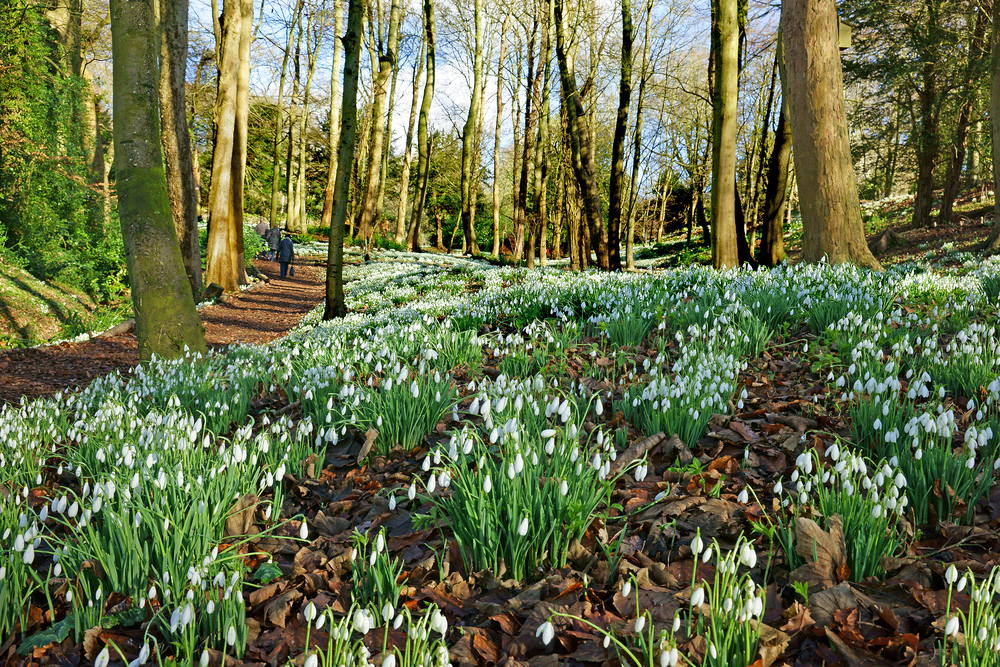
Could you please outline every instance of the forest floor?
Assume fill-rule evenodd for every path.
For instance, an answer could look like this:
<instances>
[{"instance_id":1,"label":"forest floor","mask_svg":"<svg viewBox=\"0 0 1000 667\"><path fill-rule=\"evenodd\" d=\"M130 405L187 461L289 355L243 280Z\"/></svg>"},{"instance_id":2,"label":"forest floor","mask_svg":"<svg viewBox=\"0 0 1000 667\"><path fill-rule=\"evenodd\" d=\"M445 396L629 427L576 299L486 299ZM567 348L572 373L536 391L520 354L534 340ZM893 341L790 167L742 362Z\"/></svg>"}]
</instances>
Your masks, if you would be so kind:
<instances>
[{"instance_id":1,"label":"forest floor","mask_svg":"<svg viewBox=\"0 0 1000 667\"><path fill-rule=\"evenodd\" d=\"M255 260L254 265L269 278L269 282L256 283L252 288L200 309L208 343L213 349L237 343L264 344L282 336L297 325L301 318L325 298L325 263L322 258L306 257L297 262L296 275L281 280L277 263ZM49 396L71 387L85 386L93 379L115 371L127 373L139 362L137 340L134 331L112 337L96 337L80 342L63 342L42 347L0 350L0 404Z\"/></svg>"}]
</instances>

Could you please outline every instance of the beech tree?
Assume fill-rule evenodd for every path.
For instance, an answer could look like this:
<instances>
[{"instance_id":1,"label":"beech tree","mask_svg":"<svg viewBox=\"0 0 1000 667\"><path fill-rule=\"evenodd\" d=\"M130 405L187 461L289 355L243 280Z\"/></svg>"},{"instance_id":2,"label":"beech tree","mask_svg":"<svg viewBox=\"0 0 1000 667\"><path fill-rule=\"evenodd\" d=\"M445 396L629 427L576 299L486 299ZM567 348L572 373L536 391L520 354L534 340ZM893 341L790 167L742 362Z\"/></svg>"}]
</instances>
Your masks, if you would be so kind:
<instances>
[{"instance_id":1,"label":"beech tree","mask_svg":"<svg viewBox=\"0 0 1000 667\"><path fill-rule=\"evenodd\" d=\"M1000 156L1000 2L994 0L992 10L992 27L990 45L992 54L991 63L990 112L990 122L993 162L993 171L994 183L1000 183L1000 159L995 156ZM995 198L995 221L989 236L979 249L993 252L1000 249L1000 197Z\"/></svg>"},{"instance_id":2,"label":"beech tree","mask_svg":"<svg viewBox=\"0 0 1000 667\"><path fill-rule=\"evenodd\" d=\"M713 264L715 268L732 268L738 266L736 218L736 148L739 47L739 33L737 0L713 0L712 47L714 58L714 86L712 98L713 113L712 132L712 180L711 203Z\"/></svg>"},{"instance_id":3,"label":"beech tree","mask_svg":"<svg viewBox=\"0 0 1000 667\"><path fill-rule=\"evenodd\" d=\"M851 262L874 269L882 268L867 247L849 144L838 39L839 20L837 16L835 0L782 0L783 47L785 55L788 101L803 224L803 260L811 262L828 261L832 263Z\"/></svg>"},{"instance_id":4,"label":"beech tree","mask_svg":"<svg viewBox=\"0 0 1000 667\"><path fill-rule=\"evenodd\" d=\"M406 222L409 209L408 202L414 131L417 116L420 87L420 81L423 71L423 66L425 55L425 48L424 33L422 32L418 49L412 72L412 93L409 117L405 140L405 145L400 180L400 189L394 240L397 244L402 244L406 238L407 231Z\"/></svg>"},{"instance_id":5,"label":"beech tree","mask_svg":"<svg viewBox=\"0 0 1000 667\"><path fill-rule=\"evenodd\" d=\"M116 175L121 224L136 324L140 358L146 361L153 356L174 357L182 355L186 348L196 352L206 352L204 333L184 267L171 213L161 148L159 98L148 93L157 88L159 75L157 30L154 0L111 0L114 80L113 113Z\"/></svg>"},{"instance_id":6,"label":"beech tree","mask_svg":"<svg viewBox=\"0 0 1000 667\"><path fill-rule=\"evenodd\" d=\"M237 291L246 281L243 252L244 183L246 163L247 125L249 110L249 53L252 30L253 5L251 0L226 0L221 21L216 23L217 60L219 71L217 100L215 107L215 146L213 158L209 205L210 213L207 256L206 282L219 284L226 292Z\"/></svg>"},{"instance_id":7,"label":"beech tree","mask_svg":"<svg viewBox=\"0 0 1000 667\"><path fill-rule=\"evenodd\" d=\"M426 55L426 76L423 97L419 114L418 129L418 162L416 194L407 242L408 249L415 252L420 251L420 228L427 191L429 174L431 143L429 128L429 116L433 99L435 81L436 29L433 0L423 0L423 13Z\"/></svg>"},{"instance_id":8,"label":"beech tree","mask_svg":"<svg viewBox=\"0 0 1000 667\"><path fill-rule=\"evenodd\" d=\"M478 255L480 251L474 227L473 190L479 186L472 182L478 174L478 169L474 167L474 159L477 155L476 134L476 125L481 109L482 102L484 46L484 15L483 0L474 0L475 37L473 75L471 97L468 115L463 129L462 138L461 208L461 215L464 240L467 254Z\"/></svg>"}]
</instances>

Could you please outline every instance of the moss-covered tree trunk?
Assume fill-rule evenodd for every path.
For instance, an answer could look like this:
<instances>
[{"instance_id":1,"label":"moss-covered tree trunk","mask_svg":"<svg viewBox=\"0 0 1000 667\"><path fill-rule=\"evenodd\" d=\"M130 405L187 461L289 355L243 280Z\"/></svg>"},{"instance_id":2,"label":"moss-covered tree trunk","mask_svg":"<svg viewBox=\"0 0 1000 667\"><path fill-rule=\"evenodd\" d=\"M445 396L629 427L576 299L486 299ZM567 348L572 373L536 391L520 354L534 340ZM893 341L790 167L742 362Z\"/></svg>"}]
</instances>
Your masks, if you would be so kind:
<instances>
[{"instance_id":1,"label":"moss-covered tree trunk","mask_svg":"<svg viewBox=\"0 0 1000 667\"><path fill-rule=\"evenodd\" d=\"M631 5L630 0L621 0L621 10L622 24L619 87L619 103L617 111L612 148L608 220L609 250L609 262L612 270L622 270L621 251L621 226L624 208L623 187L625 176L624 161L626 136L628 125L628 113L631 100L632 86L632 50L634 38Z\"/></svg>"},{"instance_id":2,"label":"moss-covered tree trunk","mask_svg":"<svg viewBox=\"0 0 1000 667\"><path fill-rule=\"evenodd\" d=\"M333 217L333 203L338 165L342 94L340 88L341 62L343 46L340 37L343 26L343 9L342 0L334 0L333 6L334 16L334 33L333 56L331 72L328 147L330 156L329 161L327 179L324 194L324 203L320 223L323 228L329 228Z\"/></svg>"},{"instance_id":3,"label":"moss-covered tree trunk","mask_svg":"<svg viewBox=\"0 0 1000 667\"><path fill-rule=\"evenodd\" d=\"M991 66L990 111L990 123L992 152L994 156L1000 156L1000 1L994 0L992 14L992 27L990 44L992 53ZM994 225L989 236L979 249L993 252L1000 249L1000 197L996 197ZM993 161L993 169L994 183L1000 183L1000 158L994 157Z\"/></svg>"},{"instance_id":4,"label":"moss-covered tree trunk","mask_svg":"<svg viewBox=\"0 0 1000 667\"><path fill-rule=\"evenodd\" d=\"M468 115L462 132L462 154L460 192L461 196L461 222L466 252L472 255L478 255L480 251L476 237L473 217L472 192L479 185L472 182L479 170L473 166L473 158L477 152L474 145L475 127L482 103L484 32L484 0L474 0L475 44L473 58L473 78L471 86L471 97Z\"/></svg>"},{"instance_id":5,"label":"moss-covered tree trunk","mask_svg":"<svg viewBox=\"0 0 1000 667\"><path fill-rule=\"evenodd\" d=\"M173 357L183 355L185 348L200 352L206 351L204 333L184 268L174 228L162 159L157 89L159 81L158 46L153 0L112 0L111 8L114 73L113 116L116 172L120 215L130 284L136 319L136 330L141 360L149 360L152 356Z\"/></svg>"},{"instance_id":6,"label":"moss-covered tree trunk","mask_svg":"<svg viewBox=\"0 0 1000 667\"><path fill-rule=\"evenodd\" d=\"M810 262L828 261L832 263L851 262L874 269L881 268L866 244L849 142L838 40L838 20L834 0L782 0L783 45L785 57L789 116L794 147L795 172L798 180L803 224L803 260Z\"/></svg>"},{"instance_id":7,"label":"moss-covered tree trunk","mask_svg":"<svg viewBox=\"0 0 1000 667\"><path fill-rule=\"evenodd\" d=\"M270 228L278 227L278 215L280 204L280 179L281 173L280 166L281 160L280 147L284 130L284 97L288 66L292 48L292 43L295 32L295 27L299 20L303 5L303 0L297 0L289 27L286 46L283 54L276 109L275 130L272 143L273 149L271 195L269 220ZM335 45L333 67L333 80L331 84L331 108L335 100L338 105L340 97L336 92L335 84L339 73L339 40ZM340 3L336 1L334 10L335 14L339 14ZM333 135L334 122L331 110L331 138ZM331 150L335 150L336 146L331 142ZM337 26L339 32L340 22Z\"/></svg>"},{"instance_id":8,"label":"moss-covered tree trunk","mask_svg":"<svg viewBox=\"0 0 1000 667\"><path fill-rule=\"evenodd\" d=\"M328 270L326 284L326 303L323 318L327 320L347 315L343 287L343 247L348 198L354 158L354 151L357 134L357 94L360 59L362 20L365 0L349 0L347 29L342 41L345 55L343 86L343 110L341 119L336 178L333 200L333 207L328 254Z\"/></svg>"}]
</instances>

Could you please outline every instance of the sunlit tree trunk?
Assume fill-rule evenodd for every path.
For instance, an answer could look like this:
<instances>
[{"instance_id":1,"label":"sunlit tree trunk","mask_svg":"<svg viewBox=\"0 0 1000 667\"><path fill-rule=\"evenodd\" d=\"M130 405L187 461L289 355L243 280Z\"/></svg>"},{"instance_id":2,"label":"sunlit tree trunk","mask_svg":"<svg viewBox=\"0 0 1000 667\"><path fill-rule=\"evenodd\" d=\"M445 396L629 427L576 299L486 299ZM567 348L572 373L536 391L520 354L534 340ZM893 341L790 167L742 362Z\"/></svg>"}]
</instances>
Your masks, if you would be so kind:
<instances>
[{"instance_id":1,"label":"sunlit tree trunk","mask_svg":"<svg viewBox=\"0 0 1000 667\"><path fill-rule=\"evenodd\" d=\"M324 192L324 205L321 218L321 227L330 228L333 212L333 202L338 165L342 94L340 89L341 61L343 48L340 36L343 29L343 9L342 0L334 0L333 4L334 18L334 38L331 74L328 148L330 156L328 168L327 182Z\"/></svg>"},{"instance_id":2,"label":"sunlit tree trunk","mask_svg":"<svg viewBox=\"0 0 1000 667\"><path fill-rule=\"evenodd\" d=\"M418 123L418 176L417 190L414 203L414 210L408 236L408 248L415 252L420 251L420 228L428 185L431 142L428 125L434 90L435 76L436 34L433 0L423 0L424 28L426 35L426 67L427 71L423 96Z\"/></svg>"},{"instance_id":3,"label":"sunlit tree trunk","mask_svg":"<svg viewBox=\"0 0 1000 667\"><path fill-rule=\"evenodd\" d=\"M308 108L312 84L316 69L322 37L325 31L328 17L324 11L317 17L313 11L308 22L307 35L307 81L304 89L303 102L299 120L299 150L296 193L298 198L297 210L298 214L295 223L294 231L306 232L308 227L307 204L306 169L308 138L307 132L309 115ZM314 23L319 20L318 30Z\"/></svg>"},{"instance_id":4,"label":"sunlit tree trunk","mask_svg":"<svg viewBox=\"0 0 1000 667\"><path fill-rule=\"evenodd\" d=\"M544 82L537 108L538 128L533 165L533 197L531 211L528 218L529 224L529 239L526 250L527 267L533 269L536 249L542 266L546 265L545 250L545 228L547 212L547 199L546 195L548 166L548 148L550 56L549 33L549 16L551 9L548 2L544 0L541 4L541 10L545 18L541 28L542 40L539 51L538 74Z\"/></svg>"},{"instance_id":5,"label":"sunlit tree trunk","mask_svg":"<svg viewBox=\"0 0 1000 667\"><path fill-rule=\"evenodd\" d=\"M329 233L328 264L324 321L347 315L343 286L343 248L348 196L357 130L357 93L360 62L362 19L365 4L364 0L349 0L347 27L343 40L345 59L344 67L343 110L341 122L331 227Z\"/></svg>"},{"instance_id":6,"label":"sunlit tree trunk","mask_svg":"<svg viewBox=\"0 0 1000 667\"><path fill-rule=\"evenodd\" d=\"M994 1L992 9L991 54L990 120L991 142L993 158L993 175L995 184L1000 183L1000 158L995 156L1000 156L1000 2ZM986 241L980 246L979 250L994 251L1000 249L1000 195L995 200L995 209L994 224L990 234Z\"/></svg>"},{"instance_id":7,"label":"sunlit tree trunk","mask_svg":"<svg viewBox=\"0 0 1000 667\"><path fill-rule=\"evenodd\" d=\"M407 229L406 224L408 210L408 201L412 155L413 134L417 116L420 87L420 79L422 74L425 55L425 44L422 32L420 46L417 50L417 55L413 70L412 83L412 94L409 118L407 128L400 183L399 201L397 209L396 226L394 240L397 244L402 244L406 238Z\"/></svg>"},{"instance_id":8,"label":"sunlit tree trunk","mask_svg":"<svg viewBox=\"0 0 1000 667\"><path fill-rule=\"evenodd\" d=\"M206 282L219 284L227 292L237 291L246 280L241 255L242 231L243 157L239 154L246 146L245 124L246 112L240 113L239 105L248 95L241 94L240 87L243 76L241 64L242 40L244 27L250 28L251 20L244 21L241 3L237 0L231 0L224 5L221 30L218 91L215 109L215 142L209 202L210 216L208 240Z\"/></svg>"},{"instance_id":9,"label":"sunlit tree trunk","mask_svg":"<svg viewBox=\"0 0 1000 667\"><path fill-rule=\"evenodd\" d=\"M385 138L385 126L382 120L385 114L387 90L392 72L396 66L398 57L399 28L401 12L399 0L392 0L390 11L388 40L384 51L378 54L379 70L373 81L373 97L367 165L364 190L361 196L361 207L358 226L367 253L370 246L378 196L383 156L383 142Z\"/></svg>"},{"instance_id":10,"label":"sunlit tree trunk","mask_svg":"<svg viewBox=\"0 0 1000 667\"><path fill-rule=\"evenodd\" d=\"M393 65L389 96L388 98L381 164L381 170L378 194L374 219L376 224L383 225L384 221L384 204L389 162L391 155L391 150L393 134L393 120L394 116L397 81L400 67L398 60Z\"/></svg>"},{"instance_id":11,"label":"sunlit tree trunk","mask_svg":"<svg viewBox=\"0 0 1000 667\"><path fill-rule=\"evenodd\" d=\"M472 198L473 188L478 188L478 183L474 183L478 170L473 163L478 150L474 144L476 123L479 115L482 101L483 56L484 44L484 15L483 0L474 0L475 43L473 61L473 75L470 105L462 136L462 154L460 192L461 198L461 222L466 253L477 256L480 252L475 232Z\"/></svg>"},{"instance_id":12,"label":"sunlit tree trunk","mask_svg":"<svg viewBox=\"0 0 1000 667\"><path fill-rule=\"evenodd\" d=\"M273 148L271 195L269 223L271 227L277 227L280 201L280 146L284 129L283 125L284 117L284 96L288 65L292 47L292 42L303 5L303 0L297 0L289 27L287 41L283 56L280 76L276 109L275 130L272 144ZM334 71L337 72L340 45L336 42L334 54ZM336 0L335 12L340 3ZM333 95L337 100L339 105L339 96Z\"/></svg>"},{"instance_id":13,"label":"sunlit tree trunk","mask_svg":"<svg viewBox=\"0 0 1000 667\"><path fill-rule=\"evenodd\" d=\"M736 152L739 38L737 0L713 0L712 43L714 62L712 169L711 205L713 264L716 268L731 268L738 265L738 257L736 231Z\"/></svg>"},{"instance_id":14,"label":"sunlit tree trunk","mask_svg":"<svg viewBox=\"0 0 1000 667\"><path fill-rule=\"evenodd\" d=\"M782 0L783 42L785 57L789 115L794 146L794 158L803 222L803 259L808 262L828 261L832 263L851 262L874 269L881 268L866 243L849 143L838 40L838 20L834 0Z\"/></svg>"},{"instance_id":15,"label":"sunlit tree trunk","mask_svg":"<svg viewBox=\"0 0 1000 667\"><path fill-rule=\"evenodd\" d=\"M111 0L111 13L113 61L113 117L116 177L123 240L134 309L140 358L146 361L153 356L176 357L188 350L206 352L204 333L185 271L174 228L162 158L158 96L149 94L159 85L158 42L154 0Z\"/></svg>"},{"instance_id":16,"label":"sunlit tree trunk","mask_svg":"<svg viewBox=\"0 0 1000 667\"><path fill-rule=\"evenodd\" d=\"M494 138L492 202L493 228L493 238L492 253L493 257L499 257L500 247L500 226L501 210L500 177L501 157L500 150L503 104L504 96L498 92L503 89L503 76L507 45L507 33L512 13L508 6L503 22L500 35L499 55L497 60L496 87L498 93L496 97L497 101Z\"/></svg>"}]
</instances>

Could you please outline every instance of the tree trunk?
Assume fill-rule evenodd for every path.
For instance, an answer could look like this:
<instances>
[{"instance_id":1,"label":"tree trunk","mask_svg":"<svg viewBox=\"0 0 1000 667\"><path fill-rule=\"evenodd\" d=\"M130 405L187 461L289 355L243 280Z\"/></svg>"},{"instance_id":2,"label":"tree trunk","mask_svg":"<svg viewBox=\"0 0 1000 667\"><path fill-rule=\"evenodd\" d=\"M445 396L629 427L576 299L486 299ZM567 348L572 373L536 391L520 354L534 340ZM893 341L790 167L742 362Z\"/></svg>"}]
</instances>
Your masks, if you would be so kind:
<instances>
[{"instance_id":1,"label":"tree trunk","mask_svg":"<svg viewBox=\"0 0 1000 667\"><path fill-rule=\"evenodd\" d=\"M384 224L384 203L389 161L391 156L391 149L393 134L393 121L395 106L396 89L399 70L398 54L393 67L389 95L387 104L386 121L384 133L382 157L378 196L376 203L375 218L376 224L383 225L383 235L385 235Z\"/></svg>"},{"instance_id":2,"label":"tree trunk","mask_svg":"<svg viewBox=\"0 0 1000 667\"><path fill-rule=\"evenodd\" d=\"M423 71L425 44L422 34L420 44L417 50L417 56L413 71L412 82L412 95L410 111L407 129L400 184L400 194L398 203L394 241L400 245L404 242L406 235L406 222L408 207L409 186L412 155L412 144L414 128L417 116L420 78Z\"/></svg>"},{"instance_id":3,"label":"tree trunk","mask_svg":"<svg viewBox=\"0 0 1000 667\"><path fill-rule=\"evenodd\" d=\"M435 79L436 29L433 0L423 0L424 28L426 35L426 65L427 73L418 124L418 183L408 241L408 248L414 252L420 252L420 228L428 184L431 142L428 127L430 110L433 98Z\"/></svg>"},{"instance_id":4,"label":"tree trunk","mask_svg":"<svg viewBox=\"0 0 1000 667\"><path fill-rule=\"evenodd\" d=\"M473 159L476 153L474 145L475 127L480 111L482 95L484 24L483 0L474 0L475 43L472 90L469 110L462 134L462 154L460 191L461 195L461 222L466 252L471 255L478 255L480 252L476 237L472 206L472 187L478 187L478 183L474 183L475 173L479 171L473 167Z\"/></svg>"},{"instance_id":5,"label":"tree trunk","mask_svg":"<svg viewBox=\"0 0 1000 667\"><path fill-rule=\"evenodd\" d=\"M327 15L324 11L319 17L320 25L318 32L314 28L315 15L311 14L307 30L307 79L304 91L302 107L299 118L299 145L296 194L298 198L296 223L293 231L305 233L308 227L306 173L307 148L308 144L307 133L309 114L308 109L311 88L315 73L322 36L326 27ZM316 35L314 44L313 39L314 31Z\"/></svg>"},{"instance_id":6,"label":"tree trunk","mask_svg":"<svg viewBox=\"0 0 1000 667\"><path fill-rule=\"evenodd\" d=\"M514 214L514 235L513 260L516 264L521 260L524 249L525 227L527 223L528 178L529 172L533 173L535 156L534 147L534 135L537 118L537 105L542 68L539 61L538 74L535 73L535 39L539 29L539 23L536 14L527 48L527 74L526 85L524 139L518 190Z\"/></svg>"},{"instance_id":7,"label":"tree trunk","mask_svg":"<svg viewBox=\"0 0 1000 667\"><path fill-rule=\"evenodd\" d=\"M787 118L786 105L783 99L773 148L768 162L765 201L765 216L762 223L761 242L757 260L766 267L773 267L785 260L786 256L783 241L783 226L787 201L787 194L790 158L791 154L791 130Z\"/></svg>"},{"instance_id":8,"label":"tree trunk","mask_svg":"<svg viewBox=\"0 0 1000 667\"><path fill-rule=\"evenodd\" d=\"M149 360L152 356L179 357L187 350L203 353L207 350L204 333L187 278L174 228L162 158L158 97L149 93L159 85L158 45L155 18L155 0L135 1L111 0L113 67L113 118L116 177L123 239L135 317L140 359Z\"/></svg>"},{"instance_id":9,"label":"tree trunk","mask_svg":"<svg viewBox=\"0 0 1000 667\"><path fill-rule=\"evenodd\" d=\"M161 65L159 87L160 109L162 118L161 133L165 162L168 193L172 217L185 269L193 296L196 300L201 290L201 262L197 221L197 204L190 136L187 124L185 93L185 79L187 56L188 0L159 0L161 37L160 48Z\"/></svg>"},{"instance_id":10,"label":"tree trunk","mask_svg":"<svg viewBox=\"0 0 1000 667\"><path fill-rule=\"evenodd\" d=\"M296 100L299 94L301 81L301 44L304 32L302 28L300 12L298 19L296 44L293 62L294 70L293 88L289 101L289 120L288 141L286 155L286 190L285 194L286 204L285 229L293 229L297 224L299 199L297 195L298 178L296 172L298 162L296 150L300 147L297 113L302 113L302 109L296 105Z\"/></svg>"},{"instance_id":11,"label":"tree trunk","mask_svg":"<svg viewBox=\"0 0 1000 667\"><path fill-rule=\"evenodd\" d=\"M547 0L543 0L539 11L544 12L541 30L542 39L539 50L538 74L544 81L541 95L537 105L538 130L535 148L533 176L533 194L532 209L528 218L529 238L526 251L527 255L526 259L528 268L534 268L535 251L538 250L540 263L545 266L545 239L543 233L539 244L539 233L543 228L547 211L546 189L548 165L547 161L549 110L549 64L550 58L549 35L549 19L550 7Z\"/></svg>"},{"instance_id":12,"label":"tree trunk","mask_svg":"<svg viewBox=\"0 0 1000 667\"><path fill-rule=\"evenodd\" d=\"M582 211L589 233L585 236L593 236L597 252L597 264L603 270L610 270L608 243L608 230L604 225L590 128L587 116L581 102L581 96L576 86L574 67L568 49L563 9L563 0L554 0L554 10L556 25L557 49L564 104L567 110L567 125L570 142L573 169L582 201ZM590 245L581 258L582 266L589 262Z\"/></svg>"},{"instance_id":13,"label":"tree trunk","mask_svg":"<svg viewBox=\"0 0 1000 667\"><path fill-rule=\"evenodd\" d=\"M632 51L634 39L630 0L621 0L622 32L620 63L619 98L612 148L608 218L609 267L613 270L622 270L621 251L621 224L623 209L623 184L625 173L624 164L625 141L628 125L628 114L632 89Z\"/></svg>"},{"instance_id":14,"label":"tree trunk","mask_svg":"<svg viewBox=\"0 0 1000 667\"><path fill-rule=\"evenodd\" d=\"M209 202L210 216L208 237L206 283L217 283L227 292L235 292L245 280L238 239L241 235L242 209L242 185L237 189L237 180L242 177L239 167L241 159L239 153L245 139L245 132L238 123L246 117L238 112L241 72L240 58L242 26L242 13L239 0L231 0L224 5L222 25L221 59L219 63L218 93L215 109L215 141Z\"/></svg>"},{"instance_id":15,"label":"tree trunk","mask_svg":"<svg viewBox=\"0 0 1000 667\"><path fill-rule=\"evenodd\" d=\"M396 66L398 58L399 28L401 12L399 0L391 0L388 41L384 52L378 54L379 70L373 82L373 97L368 155L367 171L358 226L367 256L370 247L379 189L385 136L385 127L382 120L385 114L387 89L392 72Z\"/></svg>"},{"instance_id":16,"label":"tree trunk","mask_svg":"<svg viewBox=\"0 0 1000 667\"><path fill-rule=\"evenodd\" d=\"M962 99L954 140L949 148L949 157L941 206L939 210L938 220L942 222L951 221L954 203L959 190L962 168L965 162L967 137L972 115L977 105L980 86L980 79L979 75L983 60L985 43L984 38L988 14L991 9L992 0L985 0L983 8L978 8L974 29L970 41L966 74L963 84Z\"/></svg>"},{"instance_id":17,"label":"tree trunk","mask_svg":"<svg viewBox=\"0 0 1000 667\"><path fill-rule=\"evenodd\" d=\"M340 90L341 60L343 46L339 37L343 28L343 11L342 0L333 0L334 24L333 56L331 72L328 148L330 154L327 181L324 192L324 205L321 218L321 226L328 229L331 225L333 214L333 203L338 165L342 94ZM281 105L279 100L279 114Z\"/></svg>"},{"instance_id":18,"label":"tree trunk","mask_svg":"<svg viewBox=\"0 0 1000 667\"><path fill-rule=\"evenodd\" d=\"M716 269L732 268L738 265L736 218L736 151L739 39L737 0L713 0L712 47L714 58L714 88L712 96L713 111L712 174L711 204L713 264Z\"/></svg>"},{"instance_id":19,"label":"tree trunk","mask_svg":"<svg viewBox=\"0 0 1000 667\"><path fill-rule=\"evenodd\" d=\"M1000 2L994 1L992 9L991 54L992 52L991 65L990 112L989 115L993 156L1000 156ZM994 224L987 240L980 246L979 250L994 251L1000 249L1000 197L995 197L995 205ZM1000 183L1000 159L996 157L992 160L994 185Z\"/></svg>"},{"instance_id":20,"label":"tree trunk","mask_svg":"<svg viewBox=\"0 0 1000 667\"><path fill-rule=\"evenodd\" d=\"M968 161L966 169L966 177L965 181L966 187L972 188L978 186L980 181L980 144L982 133L982 120L977 120L974 125L968 155Z\"/></svg>"},{"instance_id":21,"label":"tree trunk","mask_svg":"<svg viewBox=\"0 0 1000 667\"><path fill-rule=\"evenodd\" d=\"M289 28L287 41L283 56L276 109L275 129L273 141L273 152L271 194L269 222L271 228L278 227L278 217L280 197L280 146L283 132L284 110L284 95L288 63L291 53L293 37L295 33L295 25L298 23L304 0L297 0ZM339 41L335 44L333 69L336 74L339 67ZM332 108L333 103L331 101L331 128L333 127ZM335 6L336 13L340 4L337 0ZM331 95L337 99L339 104L339 96ZM331 83L331 91L336 90Z\"/></svg>"},{"instance_id":22,"label":"tree trunk","mask_svg":"<svg viewBox=\"0 0 1000 667\"><path fill-rule=\"evenodd\" d=\"M917 149L916 154L917 168L916 189L912 221L915 226L926 226L930 224L930 216L933 205L934 171L939 154L940 142L937 114L935 109L938 95L937 86L937 62L924 62L922 70L923 86L919 92L920 127L917 139Z\"/></svg>"},{"instance_id":23,"label":"tree trunk","mask_svg":"<svg viewBox=\"0 0 1000 667\"><path fill-rule=\"evenodd\" d=\"M493 165L494 163L492 194L493 233L492 256L498 259L500 251L500 226L501 208L500 185L500 173L501 157L500 150L503 103L503 97L498 91L495 125ZM500 36L499 55L497 61L497 91L502 90L504 63L506 55L507 42L506 38L512 12L508 6L501 30Z\"/></svg>"},{"instance_id":24,"label":"tree trunk","mask_svg":"<svg viewBox=\"0 0 1000 667\"><path fill-rule=\"evenodd\" d=\"M343 111L341 121L331 227L329 232L328 265L326 284L326 303L323 318L327 320L347 316L343 286L343 248L348 196L350 185L357 128L357 93L359 72L362 22L364 0L349 0L347 28L343 41L345 60L344 66Z\"/></svg>"},{"instance_id":25,"label":"tree trunk","mask_svg":"<svg viewBox=\"0 0 1000 667\"><path fill-rule=\"evenodd\" d=\"M800 187L800 208L803 220L803 260L810 262L828 261L832 263L852 262L873 269L881 269L866 243L849 144L838 40L838 20L834 0L782 0L783 41L787 76L788 104L795 155L795 168Z\"/></svg>"}]
</instances>

